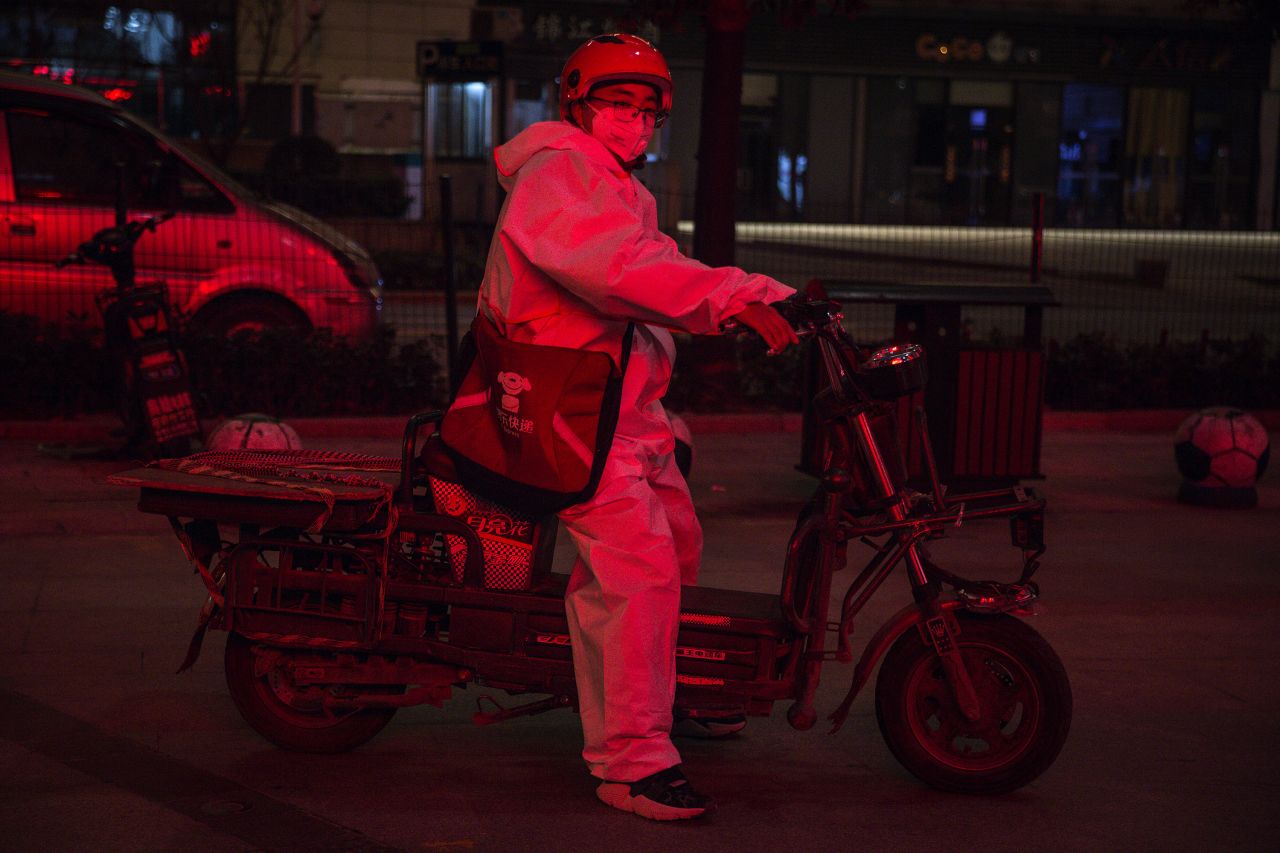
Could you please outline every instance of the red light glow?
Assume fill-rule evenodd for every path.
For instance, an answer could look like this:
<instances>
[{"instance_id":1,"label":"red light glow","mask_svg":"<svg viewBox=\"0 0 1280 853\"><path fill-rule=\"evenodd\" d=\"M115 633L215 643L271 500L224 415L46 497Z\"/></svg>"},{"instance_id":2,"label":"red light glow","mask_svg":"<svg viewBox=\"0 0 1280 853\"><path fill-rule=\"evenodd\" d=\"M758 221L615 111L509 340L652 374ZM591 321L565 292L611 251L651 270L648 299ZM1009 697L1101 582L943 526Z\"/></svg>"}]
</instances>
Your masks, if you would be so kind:
<instances>
[{"instance_id":1,"label":"red light glow","mask_svg":"<svg viewBox=\"0 0 1280 853\"><path fill-rule=\"evenodd\" d=\"M37 65L32 68L32 75L47 77L69 85L73 83L76 73L75 68L71 67L55 71L48 65Z\"/></svg>"},{"instance_id":2,"label":"red light glow","mask_svg":"<svg viewBox=\"0 0 1280 853\"><path fill-rule=\"evenodd\" d=\"M137 81L132 79L97 76L87 76L81 79L82 84L90 86L107 87L137 87Z\"/></svg>"},{"instance_id":3,"label":"red light glow","mask_svg":"<svg viewBox=\"0 0 1280 853\"><path fill-rule=\"evenodd\" d=\"M191 57L198 57L206 55L209 50L211 42L211 33L206 30L189 39L189 52Z\"/></svg>"},{"instance_id":4,"label":"red light glow","mask_svg":"<svg viewBox=\"0 0 1280 853\"><path fill-rule=\"evenodd\" d=\"M133 92L124 88L116 87L102 92L103 96L109 100L118 102L128 100L133 97Z\"/></svg>"}]
</instances>

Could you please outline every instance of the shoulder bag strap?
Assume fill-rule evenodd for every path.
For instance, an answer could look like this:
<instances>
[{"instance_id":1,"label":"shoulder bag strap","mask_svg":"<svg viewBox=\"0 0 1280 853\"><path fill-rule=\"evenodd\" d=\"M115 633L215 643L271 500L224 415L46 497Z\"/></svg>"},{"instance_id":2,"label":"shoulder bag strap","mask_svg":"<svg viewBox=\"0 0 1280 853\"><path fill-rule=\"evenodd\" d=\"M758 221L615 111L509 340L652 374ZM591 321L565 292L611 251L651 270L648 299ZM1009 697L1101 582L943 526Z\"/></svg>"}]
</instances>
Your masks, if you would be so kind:
<instances>
[{"instance_id":1,"label":"shoulder bag strap","mask_svg":"<svg viewBox=\"0 0 1280 853\"><path fill-rule=\"evenodd\" d=\"M624 375L629 361L635 329L635 322L629 322L623 337L620 366L620 375Z\"/></svg>"}]
</instances>

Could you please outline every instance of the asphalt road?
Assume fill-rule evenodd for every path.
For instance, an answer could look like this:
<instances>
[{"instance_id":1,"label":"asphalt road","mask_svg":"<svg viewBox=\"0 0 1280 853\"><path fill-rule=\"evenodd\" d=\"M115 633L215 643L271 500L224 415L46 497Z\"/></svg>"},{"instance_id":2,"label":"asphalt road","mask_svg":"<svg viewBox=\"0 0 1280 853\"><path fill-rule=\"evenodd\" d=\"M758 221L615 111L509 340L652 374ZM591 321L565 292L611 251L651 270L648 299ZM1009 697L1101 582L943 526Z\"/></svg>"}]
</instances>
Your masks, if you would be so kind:
<instances>
[{"instance_id":1,"label":"asphalt road","mask_svg":"<svg viewBox=\"0 0 1280 853\"><path fill-rule=\"evenodd\" d=\"M1280 846L1279 784L1273 771L1280 748L1280 662L1273 645L1280 602L1280 476L1264 478L1258 509L1228 512L1179 506L1169 439L1163 435L1056 432L1045 435L1042 490L1051 500L1042 582L1045 609L1032 623L1057 648L1072 678L1076 711L1072 733L1057 763L1030 787L1004 797L964 797L927 790L899 768L879 737L870 692L861 696L841 733L791 731L782 705L729 741L682 744L687 774L721 803L709 821L658 826L600 805L579 760L578 720L566 710L479 729L470 722L478 691L459 692L445 707L404 709L374 742L336 757L290 754L268 745L241 722L222 683L222 634L211 635L193 672L175 676L204 596L162 519L134 511L134 495L101 482L121 464L40 458L31 441L0 441L0 851L400 850L555 851L1118 850L1273 850ZM692 484L708 537L703 583L775 592L783 544L812 482L794 471L798 434L700 435ZM944 566L986 576L1013 577L1018 567L1003 524L965 526L933 550ZM855 645L909 598L905 580L890 581L855 632ZM847 688L850 666L831 665L817 699L821 714L833 709ZM328 440L324 446L391 454L390 442Z\"/></svg>"}]
</instances>

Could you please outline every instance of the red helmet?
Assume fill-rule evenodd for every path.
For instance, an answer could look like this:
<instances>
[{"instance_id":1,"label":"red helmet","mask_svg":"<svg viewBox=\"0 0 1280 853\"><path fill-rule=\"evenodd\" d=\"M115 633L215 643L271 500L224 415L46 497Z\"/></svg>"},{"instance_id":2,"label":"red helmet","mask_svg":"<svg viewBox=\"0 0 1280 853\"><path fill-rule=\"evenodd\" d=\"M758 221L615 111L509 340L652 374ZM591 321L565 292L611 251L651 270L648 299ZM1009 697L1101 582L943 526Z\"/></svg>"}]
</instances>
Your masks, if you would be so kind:
<instances>
[{"instance_id":1,"label":"red helmet","mask_svg":"<svg viewBox=\"0 0 1280 853\"><path fill-rule=\"evenodd\" d=\"M567 60L560 78L559 100L561 119L568 119L570 104L586 97L595 86L612 81L637 81L652 85L659 95L661 113L670 112L672 101L672 85L670 71L661 53L646 40L632 34L616 33L594 37L578 48Z\"/></svg>"}]
</instances>

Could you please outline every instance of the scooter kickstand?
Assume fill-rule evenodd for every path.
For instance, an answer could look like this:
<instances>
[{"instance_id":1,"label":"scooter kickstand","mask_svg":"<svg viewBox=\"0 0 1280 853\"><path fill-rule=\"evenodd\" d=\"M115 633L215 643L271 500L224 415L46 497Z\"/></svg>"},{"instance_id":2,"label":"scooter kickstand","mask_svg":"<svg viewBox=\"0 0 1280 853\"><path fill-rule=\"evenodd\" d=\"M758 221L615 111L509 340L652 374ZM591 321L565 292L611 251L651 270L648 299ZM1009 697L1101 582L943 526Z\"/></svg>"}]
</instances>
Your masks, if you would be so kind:
<instances>
[{"instance_id":1,"label":"scooter kickstand","mask_svg":"<svg viewBox=\"0 0 1280 853\"><path fill-rule=\"evenodd\" d=\"M473 722L477 725L487 725L522 716L528 716L569 706L572 702L568 695L557 695L540 700L508 708L503 706L491 695L484 695L477 698L477 710L473 715ZM486 702L497 710L485 711Z\"/></svg>"}]
</instances>

